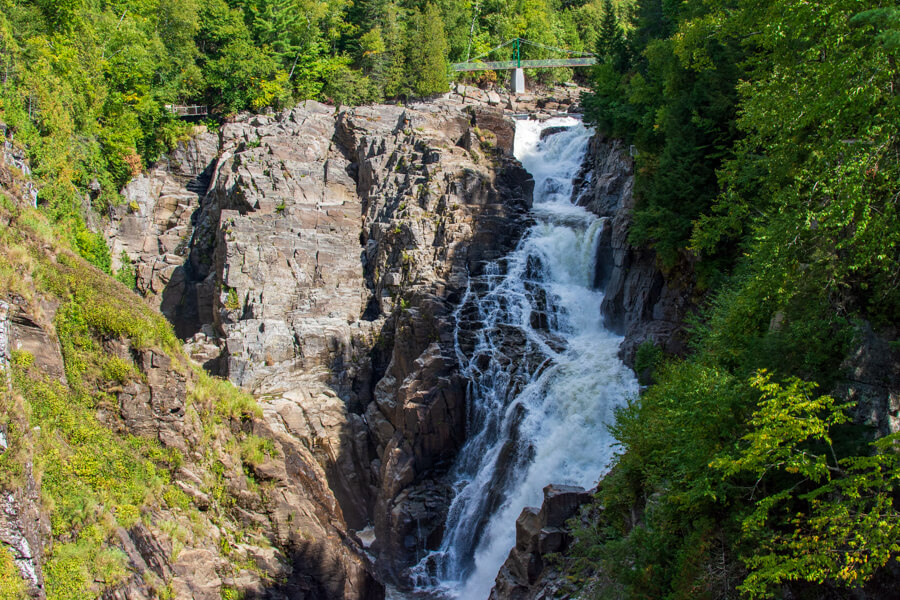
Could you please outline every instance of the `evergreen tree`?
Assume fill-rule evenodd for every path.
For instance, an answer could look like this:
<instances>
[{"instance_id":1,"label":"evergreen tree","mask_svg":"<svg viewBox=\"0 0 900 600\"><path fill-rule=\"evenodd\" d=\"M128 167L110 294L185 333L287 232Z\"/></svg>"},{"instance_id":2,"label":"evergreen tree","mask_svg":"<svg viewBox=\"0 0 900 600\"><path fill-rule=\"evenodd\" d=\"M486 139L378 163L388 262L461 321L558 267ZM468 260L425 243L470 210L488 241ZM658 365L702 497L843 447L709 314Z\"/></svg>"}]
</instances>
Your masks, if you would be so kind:
<instances>
[{"instance_id":1,"label":"evergreen tree","mask_svg":"<svg viewBox=\"0 0 900 600\"><path fill-rule=\"evenodd\" d=\"M635 30L633 36L636 53L640 53L651 41L664 39L672 33L673 25L664 8L663 0L637 0L632 18Z\"/></svg>"},{"instance_id":2,"label":"evergreen tree","mask_svg":"<svg viewBox=\"0 0 900 600\"><path fill-rule=\"evenodd\" d=\"M395 2L389 2L381 7L383 11L375 26L359 39L360 51L359 63L368 75L382 96L395 97L406 92L404 65L406 58L405 34L401 18L402 12Z\"/></svg>"},{"instance_id":3,"label":"evergreen tree","mask_svg":"<svg viewBox=\"0 0 900 600\"><path fill-rule=\"evenodd\" d=\"M410 19L407 56L412 90L418 95L423 96L446 92L449 86L447 57L448 47L442 18L440 12L434 4L428 3L422 13L417 8Z\"/></svg>"},{"instance_id":4,"label":"evergreen tree","mask_svg":"<svg viewBox=\"0 0 900 600\"><path fill-rule=\"evenodd\" d=\"M619 23L612 0L603 0L603 15L597 41L596 53L600 61L612 65L616 72L623 73L628 67L629 60L628 49L624 33Z\"/></svg>"}]
</instances>

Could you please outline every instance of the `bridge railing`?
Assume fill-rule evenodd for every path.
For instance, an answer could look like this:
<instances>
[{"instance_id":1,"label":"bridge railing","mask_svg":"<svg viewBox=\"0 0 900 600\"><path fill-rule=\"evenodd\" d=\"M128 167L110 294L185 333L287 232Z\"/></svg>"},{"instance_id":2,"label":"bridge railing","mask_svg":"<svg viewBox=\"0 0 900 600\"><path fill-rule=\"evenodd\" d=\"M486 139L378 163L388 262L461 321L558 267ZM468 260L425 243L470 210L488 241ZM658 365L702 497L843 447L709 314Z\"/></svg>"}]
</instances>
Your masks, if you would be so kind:
<instances>
[{"instance_id":1,"label":"bridge railing","mask_svg":"<svg viewBox=\"0 0 900 600\"><path fill-rule=\"evenodd\" d=\"M165 105L166 110L179 116L204 116L208 115L208 107L201 105Z\"/></svg>"},{"instance_id":2,"label":"bridge railing","mask_svg":"<svg viewBox=\"0 0 900 600\"><path fill-rule=\"evenodd\" d=\"M522 60L475 62L455 63L451 65L451 70L455 72L486 70L507 70L519 68L535 68L589 66L596 64L598 60L594 57L581 57L583 58L561 59Z\"/></svg>"}]
</instances>

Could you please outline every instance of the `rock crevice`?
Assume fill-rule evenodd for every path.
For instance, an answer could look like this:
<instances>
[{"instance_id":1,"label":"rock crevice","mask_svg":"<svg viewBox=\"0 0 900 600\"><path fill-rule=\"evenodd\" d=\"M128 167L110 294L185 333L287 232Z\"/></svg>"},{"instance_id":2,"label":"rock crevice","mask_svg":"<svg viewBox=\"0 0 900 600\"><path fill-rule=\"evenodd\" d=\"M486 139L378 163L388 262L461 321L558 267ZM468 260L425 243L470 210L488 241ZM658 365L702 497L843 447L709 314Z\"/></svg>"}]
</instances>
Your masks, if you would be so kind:
<instances>
[{"instance_id":1,"label":"rock crevice","mask_svg":"<svg viewBox=\"0 0 900 600\"><path fill-rule=\"evenodd\" d=\"M634 191L634 162L623 142L596 134L591 140L586 164L575 191L577 202L599 216L608 218L601 236L594 284L605 291L601 309L606 327L625 337L619 355L632 367L637 347L649 340L671 354L681 354L686 350L683 329L684 319L694 307L694 285L690 268L674 269L664 273L661 269L654 251L633 246L628 239L635 204Z\"/></svg>"},{"instance_id":2,"label":"rock crevice","mask_svg":"<svg viewBox=\"0 0 900 600\"><path fill-rule=\"evenodd\" d=\"M277 114L238 117L215 134L203 133L180 147L167 161L125 189L128 206L119 210L108 229L115 252L135 264L139 290L152 299L175 325L193 358L257 396L269 426L301 443L316 459L349 527L358 530L374 524L376 540L371 547L383 576L393 580L438 541L451 490L443 478L465 436L465 385L459 375L453 342L453 310L471 275L477 275L485 262L504 256L515 244L526 226L534 181L511 156L515 123L500 110L482 105L465 108L445 102L408 106L371 106L340 111L313 101Z\"/></svg>"}]
</instances>

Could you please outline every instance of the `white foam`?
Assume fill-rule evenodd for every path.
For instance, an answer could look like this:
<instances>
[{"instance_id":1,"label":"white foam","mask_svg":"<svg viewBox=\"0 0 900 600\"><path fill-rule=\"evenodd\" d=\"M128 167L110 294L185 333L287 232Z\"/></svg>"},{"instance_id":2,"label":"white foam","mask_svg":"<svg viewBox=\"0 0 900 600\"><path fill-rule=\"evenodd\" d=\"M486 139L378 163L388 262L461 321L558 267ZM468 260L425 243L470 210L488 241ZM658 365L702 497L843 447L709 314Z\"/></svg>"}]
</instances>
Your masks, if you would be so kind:
<instances>
[{"instance_id":1,"label":"white foam","mask_svg":"<svg viewBox=\"0 0 900 600\"><path fill-rule=\"evenodd\" d=\"M486 273L487 291L468 290L457 312L477 310L480 326L474 350L466 351L458 336L457 349L463 374L469 379L470 422L467 441L452 472L457 493L449 511L442 549L423 560L415 571L424 587L441 590L449 597L471 600L487 598L499 569L515 542L515 520L525 506L540 506L544 486L554 483L592 487L610 462L612 439L606 428L615 409L638 390L634 376L616 356L621 339L603 328L600 310L602 291L593 288L597 246L603 223L595 215L571 203L574 179L580 171L591 132L578 119L558 118L544 122L518 121L514 146L516 155L536 180L533 214L536 222L503 264L489 265ZM515 327L520 352L529 356L504 356L509 326ZM492 487L502 486L501 503L489 515L486 500ZM498 458L513 445L519 460L505 460L506 472L498 472ZM539 140L544 127L568 126L567 130ZM541 309L545 297L548 307L544 328L533 313ZM436 576L427 576L429 562Z\"/></svg>"}]
</instances>

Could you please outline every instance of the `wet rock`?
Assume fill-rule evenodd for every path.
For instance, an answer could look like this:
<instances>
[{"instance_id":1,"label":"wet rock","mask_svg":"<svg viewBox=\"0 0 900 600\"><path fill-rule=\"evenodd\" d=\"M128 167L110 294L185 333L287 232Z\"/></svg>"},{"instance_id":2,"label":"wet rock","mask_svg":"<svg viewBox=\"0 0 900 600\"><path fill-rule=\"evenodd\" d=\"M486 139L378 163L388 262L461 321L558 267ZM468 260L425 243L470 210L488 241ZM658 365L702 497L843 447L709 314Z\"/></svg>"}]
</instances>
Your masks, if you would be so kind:
<instances>
[{"instance_id":1,"label":"wet rock","mask_svg":"<svg viewBox=\"0 0 900 600\"><path fill-rule=\"evenodd\" d=\"M633 160L621 142L595 135L590 143L587 163L574 193L578 203L600 216L608 218L601 236L594 284L605 291L601 308L605 326L625 337L619 355L631 366L638 346L646 340L652 341L669 353L678 354L686 351L683 327L685 317L695 309L694 287L691 264L682 264L663 275L653 251L634 247L627 241L634 205L633 187L634 183Z\"/></svg>"},{"instance_id":2,"label":"wet rock","mask_svg":"<svg viewBox=\"0 0 900 600\"><path fill-rule=\"evenodd\" d=\"M500 570L490 596L490 600L527 600L553 597L553 579L557 576L549 566L545 558L548 554L562 552L568 547L572 537L565 527L565 522L575 514L578 508L591 501L591 494L580 487L551 485L544 488L544 500L541 508L525 507L516 522L516 543Z\"/></svg>"},{"instance_id":3,"label":"wet rock","mask_svg":"<svg viewBox=\"0 0 900 600\"><path fill-rule=\"evenodd\" d=\"M543 140L551 136L568 130L571 127L563 126L558 126L554 127L547 127L540 131L540 140Z\"/></svg>"}]
</instances>

